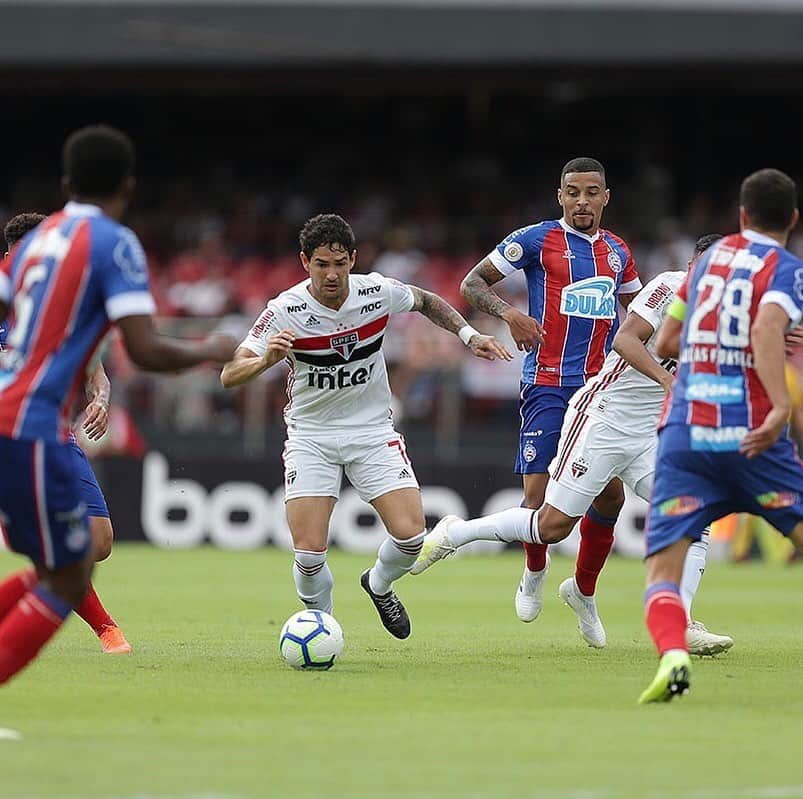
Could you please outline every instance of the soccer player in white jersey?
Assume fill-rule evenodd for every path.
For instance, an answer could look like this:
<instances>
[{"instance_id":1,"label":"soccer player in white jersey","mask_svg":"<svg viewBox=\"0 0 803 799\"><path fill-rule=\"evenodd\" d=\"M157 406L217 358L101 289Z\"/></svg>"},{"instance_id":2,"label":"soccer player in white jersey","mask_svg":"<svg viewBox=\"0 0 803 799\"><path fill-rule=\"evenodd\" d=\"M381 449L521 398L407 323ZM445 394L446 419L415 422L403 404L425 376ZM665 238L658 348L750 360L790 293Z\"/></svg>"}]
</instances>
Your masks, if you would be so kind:
<instances>
[{"instance_id":1,"label":"soccer player in white jersey","mask_svg":"<svg viewBox=\"0 0 803 799\"><path fill-rule=\"evenodd\" d=\"M518 541L551 544L565 539L607 484L617 476L642 499L649 500L652 488L657 441L656 426L663 402L672 385L675 362L668 359L659 361L654 352L654 337L670 304L687 273L673 270L657 276L630 302L627 318L614 339L613 350L607 357L600 373L572 396L562 429L558 453L550 466L544 505L539 512L520 507L467 522L452 516L444 517L428 536L412 573L419 573L463 545L476 540ZM681 590L688 615L687 642L693 654L712 655L731 649L733 641L730 637L711 633L699 622L692 621L691 606L705 567L708 539L707 534L688 551ZM560 583L559 595L577 614L581 635L590 646L600 648L606 645L606 634L598 613L594 594L582 594L576 574ZM695 258L721 237L712 233L697 240ZM600 572L610 549L604 546L599 564Z\"/></svg>"},{"instance_id":2,"label":"soccer player in white jersey","mask_svg":"<svg viewBox=\"0 0 803 799\"><path fill-rule=\"evenodd\" d=\"M226 388L244 384L285 358L290 366L288 389L290 401L285 410L287 437L284 453L286 513L295 551L293 574L297 592L306 608L332 612L333 577L326 562L329 520L339 494L343 471L361 497L375 508L390 535L380 547L375 565L361 575L361 585L373 602L386 629L398 639L410 636L408 613L392 589L393 582L411 570L426 535L424 514L418 484L401 435L394 430L390 409L391 395L381 346L390 314L417 311L439 326L459 336L475 357L510 360L513 356L492 337L478 334L451 305L430 292L376 274L351 275L357 257L353 229L340 217L329 213L309 219L300 233L301 261L310 277L271 300L220 376Z\"/></svg>"}]
</instances>

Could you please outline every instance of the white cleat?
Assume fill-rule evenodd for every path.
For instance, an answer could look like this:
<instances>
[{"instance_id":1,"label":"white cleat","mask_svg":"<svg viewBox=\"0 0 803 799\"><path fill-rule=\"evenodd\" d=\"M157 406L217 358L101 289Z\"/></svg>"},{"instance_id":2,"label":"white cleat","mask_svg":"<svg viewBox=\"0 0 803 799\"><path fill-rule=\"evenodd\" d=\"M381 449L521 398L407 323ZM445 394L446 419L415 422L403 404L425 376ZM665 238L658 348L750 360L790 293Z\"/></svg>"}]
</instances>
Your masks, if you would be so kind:
<instances>
[{"instance_id":1,"label":"white cleat","mask_svg":"<svg viewBox=\"0 0 803 799\"><path fill-rule=\"evenodd\" d=\"M686 642L690 654L701 656L711 656L727 652L734 644L733 639L728 636L720 635L709 632L703 623L696 621L691 621L686 630Z\"/></svg>"},{"instance_id":2,"label":"white cleat","mask_svg":"<svg viewBox=\"0 0 803 799\"><path fill-rule=\"evenodd\" d=\"M457 549L448 538L448 527L456 521L464 521L455 515L447 515L441 519L425 537L421 551L411 570L411 574L416 575L421 573L438 561L454 553Z\"/></svg>"},{"instance_id":3,"label":"white cleat","mask_svg":"<svg viewBox=\"0 0 803 799\"><path fill-rule=\"evenodd\" d=\"M543 605L543 599L544 581L550 566L550 557L547 552L545 568L538 572L532 572L526 566L515 596L515 607L517 617L523 622L528 623L534 621L541 612Z\"/></svg>"},{"instance_id":4,"label":"white cleat","mask_svg":"<svg viewBox=\"0 0 803 799\"><path fill-rule=\"evenodd\" d=\"M582 594L577 587L574 576L563 581L559 588L559 596L576 614L578 621L578 627L582 637L589 646L596 648L605 648L607 641L605 631L597 610L594 596L589 597Z\"/></svg>"}]
</instances>

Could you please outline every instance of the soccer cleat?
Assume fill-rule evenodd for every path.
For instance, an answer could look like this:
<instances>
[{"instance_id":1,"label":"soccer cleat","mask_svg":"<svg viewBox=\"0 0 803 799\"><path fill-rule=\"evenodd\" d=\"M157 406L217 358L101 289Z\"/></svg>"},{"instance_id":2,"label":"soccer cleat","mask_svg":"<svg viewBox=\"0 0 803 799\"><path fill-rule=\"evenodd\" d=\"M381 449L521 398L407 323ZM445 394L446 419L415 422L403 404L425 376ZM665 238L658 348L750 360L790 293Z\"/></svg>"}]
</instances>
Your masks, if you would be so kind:
<instances>
[{"instance_id":1,"label":"soccer cleat","mask_svg":"<svg viewBox=\"0 0 803 799\"><path fill-rule=\"evenodd\" d=\"M549 570L550 564L550 557L547 552L546 563L544 569L538 572L531 572L526 566L515 596L515 607L517 617L523 622L529 623L535 620L540 613L543 605L543 598L544 580Z\"/></svg>"},{"instance_id":2,"label":"soccer cleat","mask_svg":"<svg viewBox=\"0 0 803 799\"><path fill-rule=\"evenodd\" d=\"M410 635L411 629L409 617L404 606L392 590L382 595L375 594L370 588L369 579L370 568L361 574L360 584L369 596L377 610L383 625L390 634L399 639L405 639Z\"/></svg>"},{"instance_id":3,"label":"soccer cleat","mask_svg":"<svg viewBox=\"0 0 803 799\"><path fill-rule=\"evenodd\" d=\"M701 656L712 656L726 652L734 645L733 639L728 636L715 634L708 631L704 624L698 621L691 621L686 630L686 642L690 654Z\"/></svg>"},{"instance_id":4,"label":"soccer cleat","mask_svg":"<svg viewBox=\"0 0 803 799\"><path fill-rule=\"evenodd\" d=\"M658 702L667 702L676 696L686 695L690 689L691 660L687 652L680 650L670 650L663 655L659 663L658 672L649 687L639 697L638 704L644 704Z\"/></svg>"},{"instance_id":5,"label":"soccer cleat","mask_svg":"<svg viewBox=\"0 0 803 799\"><path fill-rule=\"evenodd\" d=\"M104 653L111 654L131 654L132 648L119 627L115 625L107 625L101 631L98 636L100 640Z\"/></svg>"},{"instance_id":6,"label":"soccer cleat","mask_svg":"<svg viewBox=\"0 0 803 799\"><path fill-rule=\"evenodd\" d=\"M574 576L563 581L559 588L559 596L576 614L578 621L578 627L582 637L590 647L601 648L606 647L606 634L598 613L594 597L588 597L582 594L577 587Z\"/></svg>"},{"instance_id":7,"label":"soccer cleat","mask_svg":"<svg viewBox=\"0 0 803 799\"><path fill-rule=\"evenodd\" d=\"M463 521L459 517L452 515L447 515L440 520L426 536L420 553L411 570L411 574L416 575L421 573L438 561L454 553L456 549L448 537L448 528L454 521Z\"/></svg>"}]
</instances>

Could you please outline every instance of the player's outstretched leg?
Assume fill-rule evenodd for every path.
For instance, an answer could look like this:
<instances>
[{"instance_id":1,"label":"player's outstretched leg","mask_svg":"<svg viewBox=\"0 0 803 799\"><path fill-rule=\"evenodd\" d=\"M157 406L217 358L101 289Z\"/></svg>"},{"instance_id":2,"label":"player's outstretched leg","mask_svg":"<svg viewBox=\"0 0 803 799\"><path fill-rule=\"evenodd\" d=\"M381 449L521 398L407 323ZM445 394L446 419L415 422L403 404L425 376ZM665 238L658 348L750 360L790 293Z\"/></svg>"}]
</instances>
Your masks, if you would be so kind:
<instances>
[{"instance_id":1,"label":"player's outstretched leg","mask_svg":"<svg viewBox=\"0 0 803 799\"><path fill-rule=\"evenodd\" d=\"M465 521L454 515L447 515L441 519L425 537L421 551L411 570L411 574L416 575L426 570L436 562L445 558L457 551L457 548L449 537L449 528L453 523Z\"/></svg>"},{"instance_id":2,"label":"player's outstretched leg","mask_svg":"<svg viewBox=\"0 0 803 799\"><path fill-rule=\"evenodd\" d=\"M131 654L132 648L114 619L109 614L101 601L92 584L83 600L75 609L76 614L90 626L99 639L104 653L109 654ZM89 524L95 563L100 562L110 557L113 541L113 529L108 515L90 515ZM99 500L92 494L87 494L87 481L82 479L82 489L84 497L91 509L96 506L100 512L108 514L105 501L95 480L94 488L99 496ZM93 472L91 476L94 481Z\"/></svg>"},{"instance_id":3,"label":"player's outstretched leg","mask_svg":"<svg viewBox=\"0 0 803 799\"><path fill-rule=\"evenodd\" d=\"M710 632L701 621L693 621L692 610L693 601L700 585L705 570L709 541L709 531L705 530L700 541L692 542L686 556L680 587L681 594L689 622L686 633L686 640L690 654L701 656L713 656L728 651L735 643L731 637Z\"/></svg>"}]
</instances>

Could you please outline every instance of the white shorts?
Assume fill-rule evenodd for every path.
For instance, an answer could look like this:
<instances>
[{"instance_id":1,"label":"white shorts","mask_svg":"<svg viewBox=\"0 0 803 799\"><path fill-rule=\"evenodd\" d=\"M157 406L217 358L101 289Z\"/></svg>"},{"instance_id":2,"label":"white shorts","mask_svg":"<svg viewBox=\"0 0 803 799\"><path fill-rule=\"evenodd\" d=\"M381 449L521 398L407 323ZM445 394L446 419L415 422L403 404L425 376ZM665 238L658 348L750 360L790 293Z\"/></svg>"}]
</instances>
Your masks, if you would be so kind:
<instances>
[{"instance_id":1,"label":"white shorts","mask_svg":"<svg viewBox=\"0 0 803 799\"><path fill-rule=\"evenodd\" d=\"M571 406L565 416L557 455L549 467L550 478L544 501L571 517L580 517L587 511L593 501L616 476L645 499L649 500L654 472L657 447L657 435L642 437L629 436L598 419L576 411Z\"/></svg>"},{"instance_id":2,"label":"white shorts","mask_svg":"<svg viewBox=\"0 0 803 799\"><path fill-rule=\"evenodd\" d=\"M285 474L285 500L301 497L324 496L338 498L344 470L350 482L363 500L369 502L389 492L403 488L420 488L407 454L404 438L390 427L380 430L327 433L322 430L320 436L314 437L307 434L293 434L288 436L283 455Z\"/></svg>"}]
</instances>

